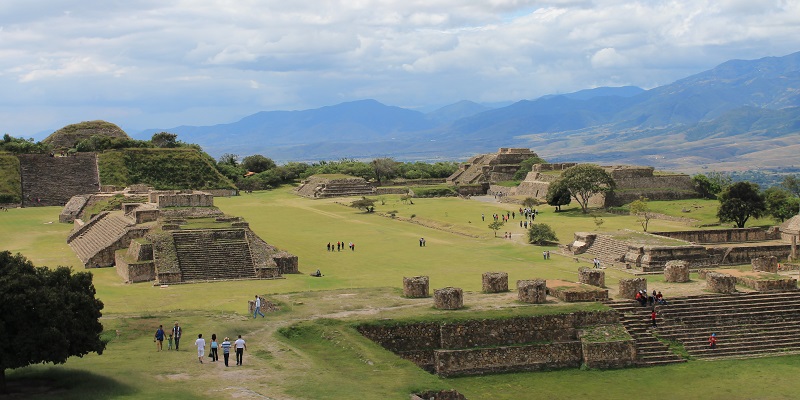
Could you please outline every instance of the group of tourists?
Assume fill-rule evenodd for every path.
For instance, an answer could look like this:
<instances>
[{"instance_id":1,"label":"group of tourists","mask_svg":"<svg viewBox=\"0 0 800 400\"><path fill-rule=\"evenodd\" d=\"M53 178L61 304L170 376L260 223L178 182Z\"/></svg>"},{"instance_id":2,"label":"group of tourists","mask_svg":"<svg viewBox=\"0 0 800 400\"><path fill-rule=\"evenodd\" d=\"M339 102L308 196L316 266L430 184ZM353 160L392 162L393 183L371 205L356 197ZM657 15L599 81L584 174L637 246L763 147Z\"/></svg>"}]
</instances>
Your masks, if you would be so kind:
<instances>
[{"instance_id":1,"label":"group of tourists","mask_svg":"<svg viewBox=\"0 0 800 400\"><path fill-rule=\"evenodd\" d=\"M639 290L636 294L635 299L639 302L642 307L648 306L652 307L656 305L666 305L667 301L664 299L663 294L659 291L654 290L650 296L645 290Z\"/></svg>"},{"instance_id":2,"label":"group of tourists","mask_svg":"<svg viewBox=\"0 0 800 400\"><path fill-rule=\"evenodd\" d=\"M340 251L345 248L345 242L342 241L338 241L334 244L328 241L327 247L327 251L331 252L334 251ZM354 251L356 245L352 242L348 242L347 247L352 251Z\"/></svg>"},{"instance_id":3,"label":"group of tourists","mask_svg":"<svg viewBox=\"0 0 800 400\"><path fill-rule=\"evenodd\" d=\"M241 335L238 335L238 339L232 343L228 337L225 337L221 343L217 342L217 334L212 334L211 338L209 355L213 363L219 360L218 349L222 348L225 367L229 367L229 354L232 347L236 354L236 365L243 365L243 354L246 349L246 344ZM182 335L182 330L177 321L168 335L160 324L154 336L154 340L157 344L157 351L162 351L164 339L168 339L168 350L172 350L173 340L175 345L175 351L179 351L180 339ZM202 364L205 356L206 340L201 332L197 337L195 344L197 348L198 360Z\"/></svg>"},{"instance_id":4,"label":"group of tourists","mask_svg":"<svg viewBox=\"0 0 800 400\"><path fill-rule=\"evenodd\" d=\"M523 216L525 220L528 220L533 221L538 214L538 210L527 207L525 208L519 208L519 214Z\"/></svg>"},{"instance_id":5,"label":"group of tourists","mask_svg":"<svg viewBox=\"0 0 800 400\"><path fill-rule=\"evenodd\" d=\"M547 251L543 251L543 259L545 260L549 260L550 258L550 252L548 249Z\"/></svg>"}]
</instances>

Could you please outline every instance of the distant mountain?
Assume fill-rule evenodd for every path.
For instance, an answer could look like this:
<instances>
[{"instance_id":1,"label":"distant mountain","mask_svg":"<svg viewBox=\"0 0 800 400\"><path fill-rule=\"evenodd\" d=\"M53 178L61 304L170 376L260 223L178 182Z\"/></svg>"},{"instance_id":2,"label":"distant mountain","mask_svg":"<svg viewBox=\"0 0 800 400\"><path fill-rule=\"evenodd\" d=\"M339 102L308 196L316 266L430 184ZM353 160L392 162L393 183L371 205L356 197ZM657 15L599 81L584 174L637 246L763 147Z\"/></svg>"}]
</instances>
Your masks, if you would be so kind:
<instances>
[{"instance_id":1,"label":"distant mountain","mask_svg":"<svg viewBox=\"0 0 800 400\"><path fill-rule=\"evenodd\" d=\"M166 130L178 134L181 140L200 144L215 157L227 152L243 155L258 153L271 157L280 162L292 160L314 161L322 159L392 157L401 160L463 159L480 152L493 152L499 147L529 147L544 157L553 160L643 164L673 168L699 168L699 164L741 164L742 160L761 166L795 163L800 135L800 56L799 52L782 57L769 57L753 61L731 60L707 71L647 91L636 87L597 88L521 101L506 106L494 108L468 101L461 101L425 114L368 100L358 101L310 110L260 112L234 123L205 127L179 127ZM141 137L147 137L164 129L144 131Z\"/></svg>"}]
</instances>

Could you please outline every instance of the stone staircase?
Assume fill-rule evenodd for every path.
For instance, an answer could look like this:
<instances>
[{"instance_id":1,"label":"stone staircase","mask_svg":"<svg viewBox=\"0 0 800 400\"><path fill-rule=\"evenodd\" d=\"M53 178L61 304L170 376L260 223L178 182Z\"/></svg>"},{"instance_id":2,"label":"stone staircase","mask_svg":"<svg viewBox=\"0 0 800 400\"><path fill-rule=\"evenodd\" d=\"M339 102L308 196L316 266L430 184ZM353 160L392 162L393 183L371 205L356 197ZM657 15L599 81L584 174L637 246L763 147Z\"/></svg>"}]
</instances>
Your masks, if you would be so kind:
<instances>
[{"instance_id":1,"label":"stone staircase","mask_svg":"<svg viewBox=\"0 0 800 400\"><path fill-rule=\"evenodd\" d=\"M638 360L637 365L642 366L654 366L685 362L686 360L669 350L668 346L660 341L654 336L650 321L650 309L646 307L640 307L637 302L630 300L619 300L605 303L620 313L620 321L634 340L636 341L637 355Z\"/></svg>"},{"instance_id":2,"label":"stone staircase","mask_svg":"<svg viewBox=\"0 0 800 400\"><path fill-rule=\"evenodd\" d=\"M629 249L627 243L614 239L609 236L598 234L590 247L585 251L595 256L605 263L621 263Z\"/></svg>"},{"instance_id":3,"label":"stone staircase","mask_svg":"<svg viewBox=\"0 0 800 400\"><path fill-rule=\"evenodd\" d=\"M490 154L482 154L468 161L471 163L464 171L460 170L448 177L447 181L456 184L469 184L480 183L484 172L482 167L489 165L489 162L493 160L496 155Z\"/></svg>"},{"instance_id":4,"label":"stone staircase","mask_svg":"<svg viewBox=\"0 0 800 400\"><path fill-rule=\"evenodd\" d=\"M674 299L668 305L658 306L665 323L659 329L659 336L682 343L691 356L701 359L736 358L746 358L800 353L800 291L762 293L756 292L725 295L703 295ZM716 333L718 339L717 348L709 349L708 338L711 333Z\"/></svg>"},{"instance_id":5,"label":"stone staircase","mask_svg":"<svg viewBox=\"0 0 800 400\"><path fill-rule=\"evenodd\" d=\"M77 231L70 235L67 241L69 245L87 268L96 266L91 262L100 253L112 246L125 236L129 228L134 225L134 221L124 215L120 212L106 212L100 213ZM108 266L112 264L104 262L97 262L102 266Z\"/></svg>"},{"instance_id":6,"label":"stone staircase","mask_svg":"<svg viewBox=\"0 0 800 400\"><path fill-rule=\"evenodd\" d=\"M66 204L72 196L99 192L100 187L96 153L77 153L76 155L67 157L51 157L45 154L19 154L23 203L23 207L40 206L61 206Z\"/></svg>"},{"instance_id":7,"label":"stone staircase","mask_svg":"<svg viewBox=\"0 0 800 400\"><path fill-rule=\"evenodd\" d=\"M176 231L172 233L183 281L197 281L243 279L252 279L256 278L255 267L249 246L246 240L244 229L232 229L228 230Z\"/></svg>"},{"instance_id":8,"label":"stone staircase","mask_svg":"<svg viewBox=\"0 0 800 400\"><path fill-rule=\"evenodd\" d=\"M646 333L651 337L654 332L662 339L675 341L683 345L687 353L692 357L699 359L747 358L793 354L800 354L800 332L797 328L800 324L800 291L762 293L756 292L721 295L701 295L670 299L669 304L656 306L658 328L649 328L650 307L641 307L632 300L617 301L606 303L624 315L623 323L637 342ZM708 337L715 332L718 340L716 349L709 348ZM646 346L640 356L647 357L650 348ZM643 343L653 343L648 337Z\"/></svg>"}]
</instances>

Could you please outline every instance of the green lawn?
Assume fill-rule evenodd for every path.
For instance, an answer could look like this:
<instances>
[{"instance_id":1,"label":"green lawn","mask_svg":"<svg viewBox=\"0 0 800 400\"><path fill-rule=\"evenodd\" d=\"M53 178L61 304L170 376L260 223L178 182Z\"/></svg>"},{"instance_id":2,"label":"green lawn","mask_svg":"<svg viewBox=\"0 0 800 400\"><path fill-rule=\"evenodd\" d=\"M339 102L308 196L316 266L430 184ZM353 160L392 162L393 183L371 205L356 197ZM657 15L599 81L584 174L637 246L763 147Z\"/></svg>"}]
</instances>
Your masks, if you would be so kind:
<instances>
[{"instance_id":1,"label":"green lawn","mask_svg":"<svg viewBox=\"0 0 800 400\"><path fill-rule=\"evenodd\" d=\"M792 356L740 361L691 362L667 367L605 371L572 370L447 379L431 376L357 334L353 328L355 322L397 318L471 317L526 312L533 306L516 303L514 291L497 295L480 294L482 272L507 271L511 288L518 279L542 278L576 281L579 262L553 254L551 261L542 260L541 252L547 248L523 244L517 217L500 230L516 234L514 240L496 238L488 226L492 214L518 209L512 205L451 198L414 200L414 205L401 202L398 196L384 196L385 204L376 203L376 212L368 214L344 205L353 199L313 200L295 196L287 188L230 198L215 198L216 204L227 214L243 217L264 240L299 256L301 274L274 280L210 283L156 287L146 283L124 284L113 268L92 270L98 297L104 302L104 337L112 340L104 354L71 359L63 366L34 366L8 372L9 381L41 388L41 394L30 398L102 399L111 398L178 398L407 399L410 391L455 388L471 399L574 398L617 399L637 394L665 398L713 399L794 398L800 357ZM72 225L58 223L59 207L12 209L0 214L0 248L23 253L38 266L66 265L82 270L80 262L65 242ZM640 229L635 217L606 214L584 215L575 207L555 214L552 207L542 206L536 222L549 223L563 243L571 240L573 231ZM192 343L197 333L234 336L241 334L249 341L244 366L225 369L218 364L198 364ZM432 289L448 286L462 287L466 293L466 309L450 313L431 308L432 299L405 299L400 295L403 276L430 275ZM151 338L158 324L169 326L179 320L186 331L181 352L156 352ZM254 321L246 312L246 303L259 293L278 303L281 310ZM690 226L676 222L652 220L650 230L682 230ZM327 252L327 242L355 242L355 251ZM627 274L607 269L606 283L612 285ZM319 268L326 276L311 278L308 273ZM483 303L504 305L497 312ZM428 246L420 248L418 238L425 237ZM396 210L397 218L380 215ZM663 276L647 277L661 283Z\"/></svg>"}]
</instances>

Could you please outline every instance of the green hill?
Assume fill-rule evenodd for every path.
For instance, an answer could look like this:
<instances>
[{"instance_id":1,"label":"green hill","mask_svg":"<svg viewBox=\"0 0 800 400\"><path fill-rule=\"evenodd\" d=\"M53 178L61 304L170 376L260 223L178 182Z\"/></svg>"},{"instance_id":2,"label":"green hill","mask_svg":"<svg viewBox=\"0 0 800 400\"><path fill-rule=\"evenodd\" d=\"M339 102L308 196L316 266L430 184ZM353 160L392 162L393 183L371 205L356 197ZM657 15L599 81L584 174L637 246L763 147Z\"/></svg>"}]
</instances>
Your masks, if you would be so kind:
<instances>
[{"instance_id":1,"label":"green hill","mask_svg":"<svg viewBox=\"0 0 800 400\"><path fill-rule=\"evenodd\" d=\"M0 203L19 203L21 200L21 190L20 167L19 161L16 156L9 154L0 154Z\"/></svg>"},{"instance_id":2,"label":"green hill","mask_svg":"<svg viewBox=\"0 0 800 400\"><path fill-rule=\"evenodd\" d=\"M234 184L228 179L217 171L214 165L214 161L207 155L193 148L138 148L107 151L98 155L98 161L101 185L127 186L133 184L146 184L151 185L157 189L235 189Z\"/></svg>"},{"instance_id":3,"label":"green hill","mask_svg":"<svg viewBox=\"0 0 800 400\"><path fill-rule=\"evenodd\" d=\"M123 139L132 140L121 128L112 123L100 120L95 121L86 121L79 123L68 125L56 131L46 138L42 142L50 145L54 148L69 148L73 147L80 141L96 135L119 139Z\"/></svg>"}]
</instances>

